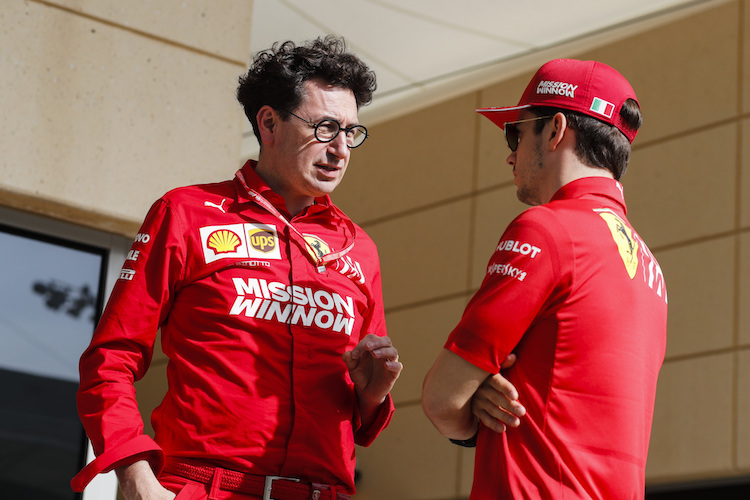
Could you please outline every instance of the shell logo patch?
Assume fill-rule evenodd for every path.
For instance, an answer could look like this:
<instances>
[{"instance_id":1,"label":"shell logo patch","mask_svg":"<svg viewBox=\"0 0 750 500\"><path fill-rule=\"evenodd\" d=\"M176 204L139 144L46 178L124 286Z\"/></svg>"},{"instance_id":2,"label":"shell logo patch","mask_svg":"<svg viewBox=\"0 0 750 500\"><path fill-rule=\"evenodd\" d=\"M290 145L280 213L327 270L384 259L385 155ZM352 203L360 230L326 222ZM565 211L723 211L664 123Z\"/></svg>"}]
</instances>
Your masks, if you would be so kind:
<instances>
[{"instance_id":1,"label":"shell logo patch","mask_svg":"<svg viewBox=\"0 0 750 500\"><path fill-rule=\"evenodd\" d=\"M633 236L633 230L625 224L625 222L617 215L607 210L600 210L599 214L607 224L610 230L631 281L634 277L638 267L638 243Z\"/></svg>"},{"instance_id":2,"label":"shell logo patch","mask_svg":"<svg viewBox=\"0 0 750 500\"><path fill-rule=\"evenodd\" d=\"M213 250L216 254L227 253L236 251L237 247L241 245L241 241L237 234L227 229L220 229L210 234L206 244L209 249Z\"/></svg>"},{"instance_id":3,"label":"shell logo patch","mask_svg":"<svg viewBox=\"0 0 750 500\"><path fill-rule=\"evenodd\" d=\"M222 259L281 259L276 226L257 223L240 223L236 224L200 227L199 230L205 263L209 264Z\"/></svg>"},{"instance_id":4,"label":"shell logo patch","mask_svg":"<svg viewBox=\"0 0 750 500\"><path fill-rule=\"evenodd\" d=\"M327 243L318 237L314 235L308 234L303 234L304 238L317 255L318 258L322 257L330 253L331 249Z\"/></svg>"}]
</instances>

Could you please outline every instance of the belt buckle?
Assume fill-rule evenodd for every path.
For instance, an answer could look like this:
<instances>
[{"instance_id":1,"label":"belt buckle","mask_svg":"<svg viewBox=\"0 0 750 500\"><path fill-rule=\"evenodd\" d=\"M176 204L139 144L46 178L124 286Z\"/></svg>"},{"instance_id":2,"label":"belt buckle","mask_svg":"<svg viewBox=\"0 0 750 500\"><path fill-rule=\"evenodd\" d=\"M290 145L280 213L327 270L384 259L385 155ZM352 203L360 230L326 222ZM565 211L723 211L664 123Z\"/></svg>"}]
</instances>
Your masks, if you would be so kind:
<instances>
[{"instance_id":1,"label":"belt buckle","mask_svg":"<svg viewBox=\"0 0 750 500\"><path fill-rule=\"evenodd\" d=\"M274 500L271 496L272 486L273 488L273 482L277 480L285 480L295 482L300 482L300 479L296 478L287 477L279 476L266 476L265 479L264 489L263 493L262 500Z\"/></svg>"}]
</instances>

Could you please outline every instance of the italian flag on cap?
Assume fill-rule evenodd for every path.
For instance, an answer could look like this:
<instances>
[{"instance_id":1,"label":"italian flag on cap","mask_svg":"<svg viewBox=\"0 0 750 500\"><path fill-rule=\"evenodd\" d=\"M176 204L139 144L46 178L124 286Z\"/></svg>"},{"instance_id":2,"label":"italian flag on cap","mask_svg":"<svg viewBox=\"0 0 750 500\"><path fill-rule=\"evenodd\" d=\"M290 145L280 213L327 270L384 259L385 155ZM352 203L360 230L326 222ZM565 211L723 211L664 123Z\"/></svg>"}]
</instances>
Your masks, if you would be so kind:
<instances>
[{"instance_id":1,"label":"italian flag on cap","mask_svg":"<svg viewBox=\"0 0 750 500\"><path fill-rule=\"evenodd\" d=\"M602 115L608 117L606 118L611 118L614 111L615 106L611 103L602 99L595 97L589 110Z\"/></svg>"}]
</instances>

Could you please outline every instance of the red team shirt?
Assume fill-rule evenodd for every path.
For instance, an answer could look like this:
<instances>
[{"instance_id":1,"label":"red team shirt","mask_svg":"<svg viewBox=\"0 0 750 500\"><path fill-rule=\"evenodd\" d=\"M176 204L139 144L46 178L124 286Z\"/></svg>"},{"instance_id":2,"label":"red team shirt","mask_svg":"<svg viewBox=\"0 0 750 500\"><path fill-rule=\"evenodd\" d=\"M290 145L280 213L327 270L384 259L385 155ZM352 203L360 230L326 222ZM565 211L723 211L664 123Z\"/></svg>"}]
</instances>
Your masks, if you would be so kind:
<instances>
[{"instance_id":1,"label":"red team shirt","mask_svg":"<svg viewBox=\"0 0 750 500\"><path fill-rule=\"evenodd\" d=\"M548 204L527 209L509 225L489 262L486 277L445 347L488 373L499 373L501 363L511 351L517 353L517 364L503 373L516 387L527 412L520 425L500 435L480 425L472 500L505 498L522 499L632 499L644 497L646 463L657 379L666 349L667 297L664 279L657 261L627 220L621 184L610 178L583 178L561 188Z\"/></svg>"},{"instance_id":2,"label":"red team shirt","mask_svg":"<svg viewBox=\"0 0 750 500\"><path fill-rule=\"evenodd\" d=\"M378 255L373 241L324 196L291 221L300 234L290 231L283 221L253 201L238 176L234 181L176 189L154 203L133 245L90 346L81 358L81 385L78 396L79 413L98 458L72 481L79 491L96 473L146 457L158 472L167 459L200 459L202 463L260 475L280 475L341 486L354 493L354 445L369 445L390 420L394 407L389 395L373 425L361 427L354 388L341 355L367 334L386 335ZM161 332L162 350L169 359L167 370L169 390L152 417L156 440L144 435L132 382L143 377L149 365L158 328ZM241 171L248 185L284 213L284 202L255 173L251 161ZM351 250L320 273L310 257L303 236L311 247L338 252L357 240Z\"/></svg>"}]
</instances>

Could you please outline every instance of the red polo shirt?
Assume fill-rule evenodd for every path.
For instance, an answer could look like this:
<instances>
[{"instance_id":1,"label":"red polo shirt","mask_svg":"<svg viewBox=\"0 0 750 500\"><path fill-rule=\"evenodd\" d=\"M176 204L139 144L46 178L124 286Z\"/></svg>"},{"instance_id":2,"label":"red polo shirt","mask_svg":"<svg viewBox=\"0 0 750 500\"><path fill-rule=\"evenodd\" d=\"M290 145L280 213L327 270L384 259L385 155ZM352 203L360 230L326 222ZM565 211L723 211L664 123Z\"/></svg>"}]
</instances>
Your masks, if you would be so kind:
<instances>
[{"instance_id":1,"label":"red polo shirt","mask_svg":"<svg viewBox=\"0 0 750 500\"><path fill-rule=\"evenodd\" d=\"M664 277L655 258L627 220L621 184L609 178L583 178L562 187L548 204L526 210L509 225L489 262L486 277L445 347L488 373L499 373L501 363L511 351L517 353L517 364L503 373L516 387L527 412L520 425L500 435L480 426L471 499L627 499L644 497L646 463L658 373L666 351L667 299Z\"/></svg>"}]
</instances>

